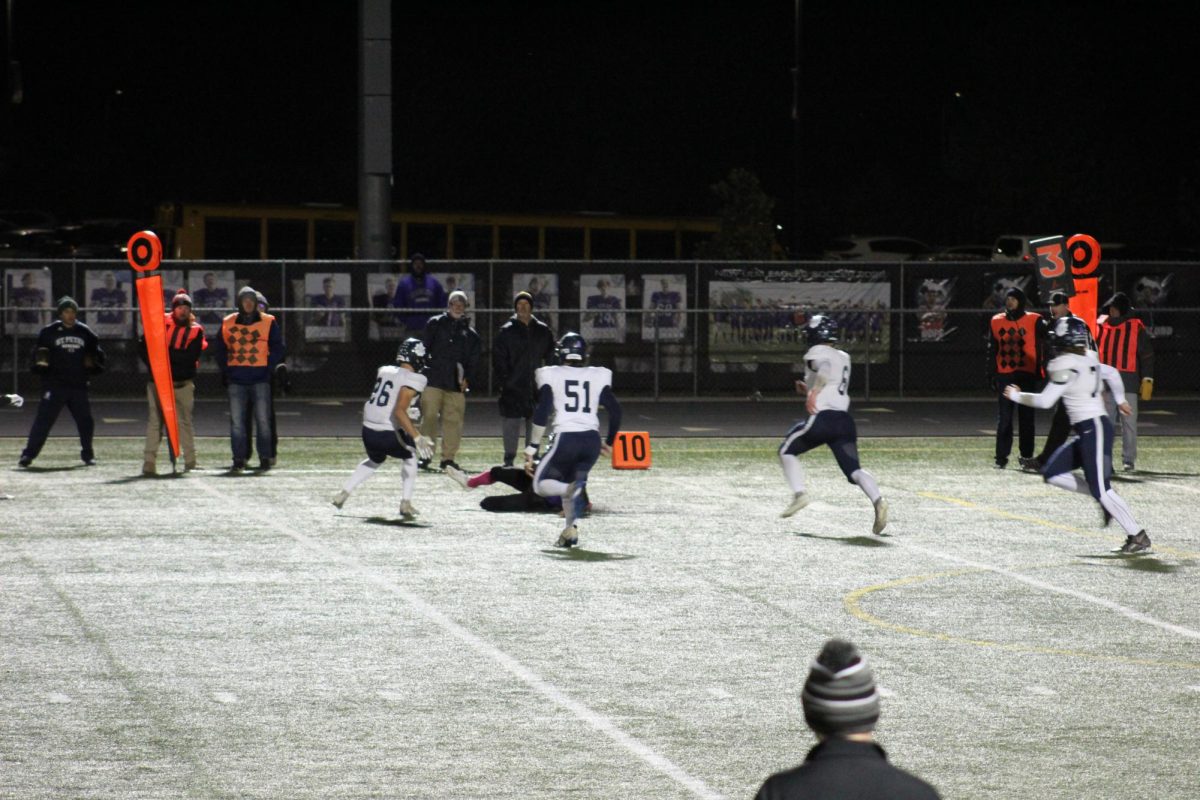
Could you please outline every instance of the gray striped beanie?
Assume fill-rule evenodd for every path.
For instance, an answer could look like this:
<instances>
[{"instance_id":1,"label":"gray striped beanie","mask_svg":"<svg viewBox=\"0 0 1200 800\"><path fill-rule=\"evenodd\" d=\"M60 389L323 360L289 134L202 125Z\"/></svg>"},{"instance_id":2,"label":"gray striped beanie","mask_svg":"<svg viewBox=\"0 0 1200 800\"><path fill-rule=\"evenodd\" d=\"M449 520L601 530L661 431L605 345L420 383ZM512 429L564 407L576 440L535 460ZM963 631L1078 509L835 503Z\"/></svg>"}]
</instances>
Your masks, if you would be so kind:
<instances>
[{"instance_id":1,"label":"gray striped beanie","mask_svg":"<svg viewBox=\"0 0 1200 800\"><path fill-rule=\"evenodd\" d=\"M871 668L852 643L839 639L830 639L813 662L802 692L802 701L806 722L817 733L829 735L847 733L867 732L874 729L880 714L879 696Z\"/></svg>"}]
</instances>

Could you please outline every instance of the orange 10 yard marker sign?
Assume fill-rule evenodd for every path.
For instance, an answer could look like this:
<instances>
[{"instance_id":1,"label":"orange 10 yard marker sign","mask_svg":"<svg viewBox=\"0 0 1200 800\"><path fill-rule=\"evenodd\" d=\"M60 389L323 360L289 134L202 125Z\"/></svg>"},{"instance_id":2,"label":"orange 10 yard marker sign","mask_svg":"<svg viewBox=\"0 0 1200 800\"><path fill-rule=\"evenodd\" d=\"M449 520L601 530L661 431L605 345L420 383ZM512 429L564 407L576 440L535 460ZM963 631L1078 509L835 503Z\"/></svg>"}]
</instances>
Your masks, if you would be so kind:
<instances>
[{"instance_id":1,"label":"orange 10 yard marker sign","mask_svg":"<svg viewBox=\"0 0 1200 800\"><path fill-rule=\"evenodd\" d=\"M133 234L127 245L128 261L134 270L142 274L137 277L136 286L148 358L162 417L166 424L173 465L179 453L178 428L171 369L166 338L165 314L163 300L162 276L155 272L161 263L162 247L157 235L149 230Z\"/></svg>"},{"instance_id":2,"label":"orange 10 yard marker sign","mask_svg":"<svg viewBox=\"0 0 1200 800\"><path fill-rule=\"evenodd\" d=\"M649 469L651 465L651 452L649 436L647 432L629 432L623 431L618 433L612 447L612 466L616 469Z\"/></svg>"}]
</instances>

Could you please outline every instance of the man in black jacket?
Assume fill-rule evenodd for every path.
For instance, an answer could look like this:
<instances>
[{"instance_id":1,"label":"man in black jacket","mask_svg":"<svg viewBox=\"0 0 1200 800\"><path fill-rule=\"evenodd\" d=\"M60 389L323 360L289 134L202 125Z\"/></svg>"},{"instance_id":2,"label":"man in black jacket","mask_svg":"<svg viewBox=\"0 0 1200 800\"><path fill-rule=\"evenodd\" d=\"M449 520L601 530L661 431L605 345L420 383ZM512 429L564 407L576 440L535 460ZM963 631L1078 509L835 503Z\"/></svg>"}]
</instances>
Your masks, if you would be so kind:
<instances>
[{"instance_id":1,"label":"man in black jacket","mask_svg":"<svg viewBox=\"0 0 1200 800\"><path fill-rule=\"evenodd\" d=\"M520 291L514 299L515 314L502 326L494 343L493 360L495 377L500 388L499 407L502 420L503 464L507 467L513 466L522 429L528 444L537 389L534 380L534 372L541 366L554 363L555 340L551 328L533 315L533 297L528 291Z\"/></svg>"},{"instance_id":2,"label":"man in black jacket","mask_svg":"<svg viewBox=\"0 0 1200 800\"><path fill-rule=\"evenodd\" d=\"M454 291L449 295L447 311L430 319L422 334L429 360L423 371L429 382L421 395L422 435L436 441L440 423L442 440L441 469L450 466L461 469L454 459L460 446L465 412L465 396L476 376L481 355L481 341L466 315L467 297L463 291ZM420 465L428 468L429 460L421 460Z\"/></svg>"},{"instance_id":3,"label":"man in black jacket","mask_svg":"<svg viewBox=\"0 0 1200 800\"><path fill-rule=\"evenodd\" d=\"M94 423L90 408L88 385L90 375L102 371L105 357L95 333L86 325L77 320L78 306L73 298L64 295L56 304L60 319L44 327L38 334L33 371L42 375L43 390L37 413L25 447L19 459L19 466L28 467L39 454L60 411L66 406L76 421L81 444L81 459L88 467L95 464L93 445Z\"/></svg>"},{"instance_id":4,"label":"man in black jacket","mask_svg":"<svg viewBox=\"0 0 1200 800\"><path fill-rule=\"evenodd\" d=\"M766 780L756 796L756 800L789 800L825 798L856 798L860 800L936 800L939 796L933 787L916 777L889 764L883 749L874 742L873 732L880 713L879 696L870 666L849 641L831 638L813 663L801 697L806 721L821 741L809 751L805 763L793 769L775 774Z\"/></svg>"}]
</instances>

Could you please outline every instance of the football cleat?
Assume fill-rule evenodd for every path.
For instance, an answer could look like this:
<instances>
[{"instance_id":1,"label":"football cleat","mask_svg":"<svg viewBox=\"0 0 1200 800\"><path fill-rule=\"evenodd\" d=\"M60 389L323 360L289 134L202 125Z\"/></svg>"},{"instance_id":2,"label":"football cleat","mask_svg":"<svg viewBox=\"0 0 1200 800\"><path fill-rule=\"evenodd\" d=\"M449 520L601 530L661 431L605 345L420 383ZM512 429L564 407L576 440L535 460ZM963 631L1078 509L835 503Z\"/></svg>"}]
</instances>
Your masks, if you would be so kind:
<instances>
[{"instance_id":1,"label":"football cleat","mask_svg":"<svg viewBox=\"0 0 1200 800\"><path fill-rule=\"evenodd\" d=\"M419 512L415 509L409 500L405 500L400 504L399 513L404 521L411 521L415 519Z\"/></svg>"},{"instance_id":2,"label":"football cleat","mask_svg":"<svg viewBox=\"0 0 1200 800\"><path fill-rule=\"evenodd\" d=\"M1124 544L1119 548L1114 549L1112 552L1131 555L1145 553L1149 551L1151 546L1151 541L1146 532L1143 530L1135 535L1128 535Z\"/></svg>"},{"instance_id":3,"label":"football cleat","mask_svg":"<svg viewBox=\"0 0 1200 800\"><path fill-rule=\"evenodd\" d=\"M886 500L882 496L874 502L875 516L872 533L876 535L882 535L888 521L888 506Z\"/></svg>"},{"instance_id":4,"label":"football cleat","mask_svg":"<svg viewBox=\"0 0 1200 800\"><path fill-rule=\"evenodd\" d=\"M1040 463L1036 457L1026 457L1022 456L1018 458L1019 465L1022 471L1037 473L1041 471Z\"/></svg>"},{"instance_id":5,"label":"football cleat","mask_svg":"<svg viewBox=\"0 0 1200 800\"><path fill-rule=\"evenodd\" d=\"M445 474L457 483L464 489L469 489L469 477L463 470L454 466L448 465L445 469Z\"/></svg>"},{"instance_id":6,"label":"football cleat","mask_svg":"<svg viewBox=\"0 0 1200 800\"><path fill-rule=\"evenodd\" d=\"M1123 472L1135 472L1135 464L1127 462L1123 464Z\"/></svg>"},{"instance_id":7,"label":"football cleat","mask_svg":"<svg viewBox=\"0 0 1200 800\"><path fill-rule=\"evenodd\" d=\"M1102 526L1107 527L1109 526L1113 518L1111 513L1105 508L1101 504L1102 520Z\"/></svg>"},{"instance_id":8,"label":"football cleat","mask_svg":"<svg viewBox=\"0 0 1200 800\"><path fill-rule=\"evenodd\" d=\"M349 497L349 492L342 490L337 493L331 500L331 502L336 508L341 509Z\"/></svg>"},{"instance_id":9,"label":"football cleat","mask_svg":"<svg viewBox=\"0 0 1200 800\"><path fill-rule=\"evenodd\" d=\"M783 518L787 518L793 515L808 505L810 501L809 496L804 492L800 492L795 494L793 501L780 515Z\"/></svg>"},{"instance_id":10,"label":"football cleat","mask_svg":"<svg viewBox=\"0 0 1200 800\"><path fill-rule=\"evenodd\" d=\"M573 525L563 530L555 544L556 547L569 548L578 545L578 528Z\"/></svg>"}]
</instances>

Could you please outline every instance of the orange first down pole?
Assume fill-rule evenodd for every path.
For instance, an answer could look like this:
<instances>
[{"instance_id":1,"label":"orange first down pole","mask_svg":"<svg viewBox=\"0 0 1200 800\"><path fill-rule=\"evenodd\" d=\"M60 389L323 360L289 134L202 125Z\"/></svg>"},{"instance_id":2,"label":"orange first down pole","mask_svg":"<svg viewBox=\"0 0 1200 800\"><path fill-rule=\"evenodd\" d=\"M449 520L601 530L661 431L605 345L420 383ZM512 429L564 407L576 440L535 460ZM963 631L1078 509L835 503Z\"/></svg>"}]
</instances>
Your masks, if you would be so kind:
<instances>
[{"instance_id":1,"label":"orange first down pole","mask_svg":"<svg viewBox=\"0 0 1200 800\"><path fill-rule=\"evenodd\" d=\"M148 358L162 417L166 425L173 463L179 455L178 426L173 387L173 381L167 345L162 280L161 274L139 276L136 286ZM128 260L133 268L139 272L153 272L161 263L161 244L157 236L151 231L143 231L135 234L130 240L127 249Z\"/></svg>"}]
</instances>

